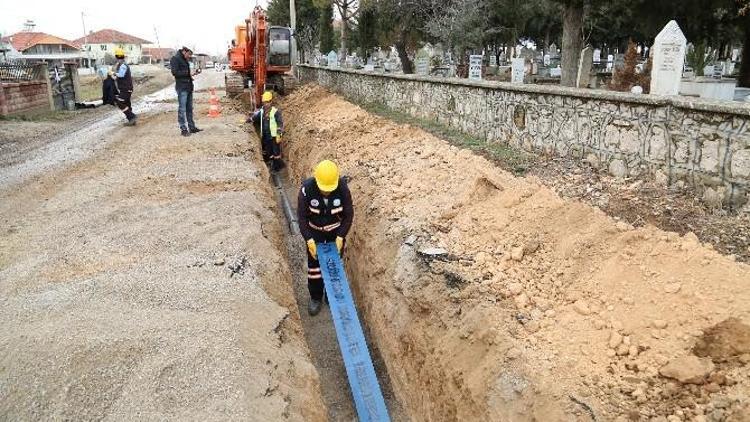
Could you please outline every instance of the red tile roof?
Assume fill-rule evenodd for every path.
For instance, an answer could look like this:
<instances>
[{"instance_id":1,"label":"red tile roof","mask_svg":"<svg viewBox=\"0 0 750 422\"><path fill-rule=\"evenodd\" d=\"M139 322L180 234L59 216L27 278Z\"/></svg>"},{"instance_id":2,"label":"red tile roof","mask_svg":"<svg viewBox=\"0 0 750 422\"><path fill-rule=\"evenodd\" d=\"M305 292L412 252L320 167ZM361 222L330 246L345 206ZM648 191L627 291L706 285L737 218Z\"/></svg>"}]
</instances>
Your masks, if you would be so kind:
<instances>
[{"instance_id":1,"label":"red tile roof","mask_svg":"<svg viewBox=\"0 0 750 422\"><path fill-rule=\"evenodd\" d=\"M162 48L144 47L142 52L143 56L149 56L155 59L161 60L164 59L168 59L174 54L175 50L170 48Z\"/></svg>"},{"instance_id":2,"label":"red tile roof","mask_svg":"<svg viewBox=\"0 0 750 422\"><path fill-rule=\"evenodd\" d=\"M7 42L11 44L15 50L22 52L30 48L40 44L57 45L64 45L76 49L80 49L80 46L73 41L71 41L48 34L41 32L19 32L2 38L2 42Z\"/></svg>"},{"instance_id":3,"label":"red tile roof","mask_svg":"<svg viewBox=\"0 0 750 422\"><path fill-rule=\"evenodd\" d=\"M88 34L88 36L80 38L74 41L82 45L85 43L94 44L107 44L111 43L116 44L116 43L125 44L151 44L151 41L146 40L112 29L104 29Z\"/></svg>"}]
</instances>

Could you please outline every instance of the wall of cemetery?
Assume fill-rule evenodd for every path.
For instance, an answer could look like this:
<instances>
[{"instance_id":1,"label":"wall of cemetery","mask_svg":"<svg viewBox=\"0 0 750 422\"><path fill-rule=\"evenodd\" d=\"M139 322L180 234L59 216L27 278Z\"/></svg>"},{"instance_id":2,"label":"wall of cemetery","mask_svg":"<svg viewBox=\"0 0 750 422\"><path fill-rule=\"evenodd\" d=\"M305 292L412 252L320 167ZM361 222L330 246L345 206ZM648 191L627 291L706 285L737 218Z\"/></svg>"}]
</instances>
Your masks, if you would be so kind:
<instances>
[{"instance_id":1,"label":"wall of cemetery","mask_svg":"<svg viewBox=\"0 0 750 422\"><path fill-rule=\"evenodd\" d=\"M299 66L301 80L317 83L358 103L378 103L413 116L439 122L490 142L503 142L531 152L573 157L587 161L620 177L650 174L663 183L687 182L695 186L705 196L737 207L749 201L750 185L750 105L734 102L712 102L676 97L664 97L543 85L529 85L410 75L396 75L312 66Z\"/></svg>"}]
</instances>

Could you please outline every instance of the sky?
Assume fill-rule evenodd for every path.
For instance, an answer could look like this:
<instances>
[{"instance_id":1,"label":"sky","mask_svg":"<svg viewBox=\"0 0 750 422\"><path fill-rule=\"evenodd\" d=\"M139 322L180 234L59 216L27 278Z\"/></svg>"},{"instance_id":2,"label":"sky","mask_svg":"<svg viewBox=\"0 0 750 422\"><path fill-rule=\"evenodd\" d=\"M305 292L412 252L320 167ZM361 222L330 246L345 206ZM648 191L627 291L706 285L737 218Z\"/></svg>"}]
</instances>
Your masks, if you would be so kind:
<instances>
[{"instance_id":1,"label":"sky","mask_svg":"<svg viewBox=\"0 0 750 422\"><path fill-rule=\"evenodd\" d=\"M10 35L23 29L23 23L29 18L36 23L36 31L49 33L72 41L83 36L83 22L87 32L103 29L113 29L157 43L157 33L159 44L163 47L179 47L186 44L196 52L225 56L228 43L233 37L235 26L243 23L257 3L266 7L267 0L194 0L179 2L156 0L135 0L115 1L71 0L64 2L49 0L9 0L0 2L0 32L3 36Z\"/></svg>"}]
</instances>

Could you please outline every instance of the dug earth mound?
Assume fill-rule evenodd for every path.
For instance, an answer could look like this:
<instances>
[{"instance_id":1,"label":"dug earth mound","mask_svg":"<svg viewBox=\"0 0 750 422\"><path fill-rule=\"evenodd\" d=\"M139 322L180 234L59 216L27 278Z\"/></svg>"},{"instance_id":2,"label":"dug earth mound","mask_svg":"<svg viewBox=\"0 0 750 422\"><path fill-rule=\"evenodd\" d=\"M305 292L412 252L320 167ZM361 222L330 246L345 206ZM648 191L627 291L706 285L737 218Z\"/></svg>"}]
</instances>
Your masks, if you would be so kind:
<instances>
[{"instance_id":1,"label":"dug earth mound","mask_svg":"<svg viewBox=\"0 0 750 422\"><path fill-rule=\"evenodd\" d=\"M750 267L736 262L701 244L694 235L679 236L649 226L637 229L613 220L594 207L562 199L534 178L517 178L468 151L459 149L421 130L377 117L319 87L308 84L282 102L284 112L296 117L288 122L286 136L291 181L307 177L316 162L332 158L350 178L356 213L346 260L361 315L385 361L394 390L412 420L448 420L561 421L577 420L748 421L749 374Z\"/></svg>"}]
</instances>

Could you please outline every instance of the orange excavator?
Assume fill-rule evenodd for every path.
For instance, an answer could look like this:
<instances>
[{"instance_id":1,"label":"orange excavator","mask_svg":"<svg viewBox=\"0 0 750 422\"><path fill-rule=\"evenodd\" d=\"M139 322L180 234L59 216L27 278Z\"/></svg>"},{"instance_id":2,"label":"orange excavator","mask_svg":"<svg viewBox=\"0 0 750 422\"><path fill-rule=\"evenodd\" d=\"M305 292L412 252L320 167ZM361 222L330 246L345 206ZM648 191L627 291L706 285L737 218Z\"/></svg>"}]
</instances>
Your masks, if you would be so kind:
<instances>
[{"instance_id":1,"label":"orange excavator","mask_svg":"<svg viewBox=\"0 0 750 422\"><path fill-rule=\"evenodd\" d=\"M285 76L290 76L292 55L291 29L287 27L272 26L268 24L266 13L260 6L256 6L243 25L235 26L235 38L228 52L229 66L232 71L225 75L226 91L229 96L237 96L243 93L246 87L251 88L253 107L260 106L262 93L266 90L273 90L283 95L285 91Z\"/></svg>"}]
</instances>

